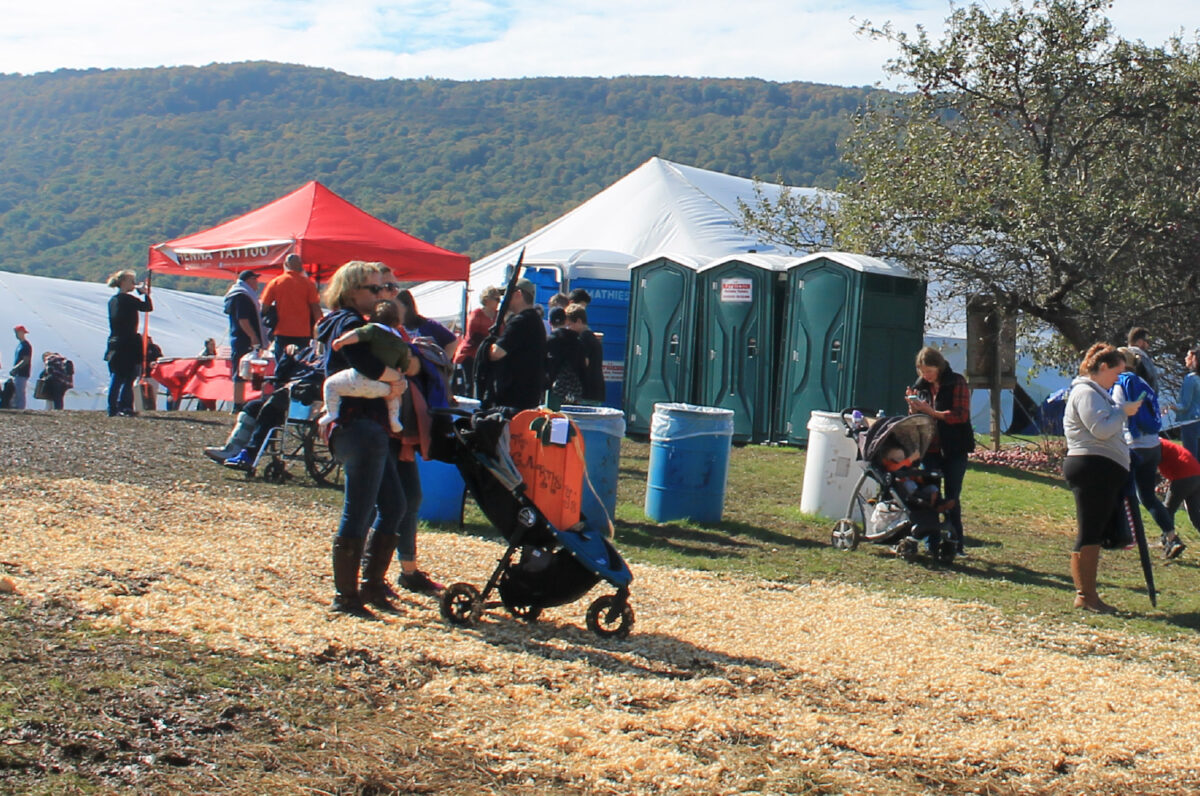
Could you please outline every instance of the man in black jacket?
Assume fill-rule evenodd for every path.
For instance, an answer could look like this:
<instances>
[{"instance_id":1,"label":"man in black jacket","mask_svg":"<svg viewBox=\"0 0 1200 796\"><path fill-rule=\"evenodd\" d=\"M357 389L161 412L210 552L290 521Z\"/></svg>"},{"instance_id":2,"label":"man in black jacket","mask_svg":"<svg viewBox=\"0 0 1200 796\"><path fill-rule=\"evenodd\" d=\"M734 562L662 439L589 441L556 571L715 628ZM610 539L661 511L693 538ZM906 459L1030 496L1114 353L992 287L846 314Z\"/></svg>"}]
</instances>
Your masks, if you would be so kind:
<instances>
[{"instance_id":1,"label":"man in black jacket","mask_svg":"<svg viewBox=\"0 0 1200 796\"><path fill-rule=\"evenodd\" d=\"M545 387L546 335L544 325L534 305L535 287L531 281L522 278L516 281L515 291L510 300L509 311L499 338L488 348L486 355L491 363L493 388L490 396L485 402L485 408L501 406L519 410L535 408L542 403Z\"/></svg>"}]
</instances>

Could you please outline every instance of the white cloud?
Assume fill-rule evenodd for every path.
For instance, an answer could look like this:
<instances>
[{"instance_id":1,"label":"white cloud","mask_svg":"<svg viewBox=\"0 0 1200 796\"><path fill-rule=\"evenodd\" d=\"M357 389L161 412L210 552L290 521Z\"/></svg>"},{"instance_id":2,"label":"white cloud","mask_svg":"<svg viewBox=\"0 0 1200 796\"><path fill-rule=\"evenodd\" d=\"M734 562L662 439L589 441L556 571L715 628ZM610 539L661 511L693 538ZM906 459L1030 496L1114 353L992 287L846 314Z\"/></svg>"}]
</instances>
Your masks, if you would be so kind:
<instances>
[{"instance_id":1,"label":"white cloud","mask_svg":"<svg viewBox=\"0 0 1200 796\"><path fill-rule=\"evenodd\" d=\"M890 21L907 31L919 23L936 32L950 7L946 0L867 0L852 2L805 0L681 0L585 0L567 3L531 0L209 0L204 4L166 0L120 0L31 4L26 0L0 0L0 71L29 73L64 68L119 68L257 60L310 64L371 77L440 77L462 79L556 75L612 76L630 74L742 77L862 85L884 80L882 65L893 53L890 45L856 36L856 20ZM1179 0L1117 0L1110 14L1122 36L1158 43L1179 30L1192 8Z\"/></svg>"}]
</instances>

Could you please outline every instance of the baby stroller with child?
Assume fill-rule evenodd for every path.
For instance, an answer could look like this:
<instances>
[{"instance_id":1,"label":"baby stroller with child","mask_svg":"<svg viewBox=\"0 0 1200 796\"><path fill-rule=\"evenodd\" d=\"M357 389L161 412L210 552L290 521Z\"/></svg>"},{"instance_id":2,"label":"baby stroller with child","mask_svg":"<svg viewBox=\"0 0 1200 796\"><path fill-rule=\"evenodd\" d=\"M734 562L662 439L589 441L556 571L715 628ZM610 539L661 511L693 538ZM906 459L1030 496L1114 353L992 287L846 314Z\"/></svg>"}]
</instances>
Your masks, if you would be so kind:
<instances>
[{"instance_id":1,"label":"baby stroller with child","mask_svg":"<svg viewBox=\"0 0 1200 796\"><path fill-rule=\"evenodd\" d=\"M474 500L509 545L482 590L469 583L452 583L441 597L441 615L455 625L473 625L485 609L503 607L514 617L533 623L544 608L576 602L602 580L616 588L615 593L594 599L586 613L587 627L598 636L625 638L635 621L628 597L633 574L610 540L611 524L580 515L581 480L585 482L582 441L578 428L566 416L546 410L527 410L514 415L506 408L472 413L457 409L436 409L431 458L455 464Z\"/></svg>"},{"instance_id":2,"label":"baby stroller with child","mask_svg":"<svg viewBox=\"0 0 1200 796\"><path fill-rule=\"evenodd\" d=\"M837 522L832 532L832 543L837 549L854 550L861 540L889 547L908 562L914 560L922 548L943 563L951 563L956 555L956 547L944 514L953 507L952 502L941 499L941 473L922 467L920 463L936 433L936 421L925 415L894 416L864 421L861 413L848 409L841 413L847 436L855 440L863 469L850 498L845 517Z\"/></svg>"}]
</instances>

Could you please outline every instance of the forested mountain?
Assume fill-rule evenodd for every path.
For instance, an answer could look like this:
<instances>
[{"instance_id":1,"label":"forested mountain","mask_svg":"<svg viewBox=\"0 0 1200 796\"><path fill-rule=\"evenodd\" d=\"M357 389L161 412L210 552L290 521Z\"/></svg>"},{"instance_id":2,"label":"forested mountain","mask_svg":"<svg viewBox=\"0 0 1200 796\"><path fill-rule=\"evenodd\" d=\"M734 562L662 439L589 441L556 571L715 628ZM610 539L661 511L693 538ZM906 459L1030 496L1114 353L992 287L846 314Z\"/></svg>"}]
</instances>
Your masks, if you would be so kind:
<instances>
[{"instance_id":1,"label":"forested mountain","mask_svg":"<svg viewBox=\"0 0 1200 796\"><path fill-rule=\"evenodd\" d=\"M497 80L474 82L363 79L327 70L271 62L136 70L59 71L28 76L0 75L0 269L94 280L119 267L143 268L148 245L214 225L316 179L364 209L419 237L477 258L535 229L607 186L654 155L711 170L830 188L841 173L835 146L869 89L752 80L649 77Z\"/></svg>"}]
</instances>

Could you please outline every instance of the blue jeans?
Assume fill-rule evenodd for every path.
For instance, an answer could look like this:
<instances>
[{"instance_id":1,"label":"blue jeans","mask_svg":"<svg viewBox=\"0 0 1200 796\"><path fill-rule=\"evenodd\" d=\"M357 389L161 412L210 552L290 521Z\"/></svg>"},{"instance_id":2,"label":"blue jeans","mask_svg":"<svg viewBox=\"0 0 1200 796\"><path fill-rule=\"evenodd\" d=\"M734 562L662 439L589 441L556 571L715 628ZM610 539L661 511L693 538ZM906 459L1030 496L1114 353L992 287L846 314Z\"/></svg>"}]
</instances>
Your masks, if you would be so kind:
<instances>
[{"instance_id":1,"label":"blue jeans","mask_svg":"<svg viewBox=\"0 0 1200 796\"><path fill-rule=\"evenodd\" d=\"M953 538L961 551L964 539L961 508L961 495L969 458L964 454L948 457L939 452L928 454L923 460L927 468L939 470L943 474L942 495L944 500L954 499L956 506L945 514L953 532Z\"/></svg>"},{"instance_id":2,"label":"blue jeans","mask_svg":"<svg viewBox=\"0 0 1200 796\"><path fill-rule=\"evenodd\" d=\"M123 411L129 413L133 412L134 382L137 377L137 369L127 370L120 368L114 369L110 366L111 376L107 399L109 416L114 416Z\"/></svg>"},{"instance_id":3,"label":"blue jeans","mask_svg":"<svg viewBox=\"0 0 1200 796\"><path fill-rule=\"evenodd\" d=\"M415 462L397 461L396 466L404 493L406 509L398 528L399 538L396 550L397 559L401 561L416 561L416 539L419 509L422 499L422 493L418 469Z\"/></svg>"},{"instance_id":4,"label":"blue jeans","mask_svg":"<svg viewBox=\"0 0 1200 796\"><path fill-rule=\"evenodd\" d=\"M1131 449L1131 466L1139 500L1146 508L1162 532L1169 533L1174 531L1174 523L1173 516L1158 498L1155 489L1158 479L1158 466L1162 456L1161 444L1152 448L1141 448Z\"/></svg>"},{"instance_id":5,"label":"blue jeans","mask_svg":"<svg viewBox=\"0 0 1200 796\"><path fill-rule=\"evenodd\" d=\"M1195 422L1185 423L1181 428L1181 444L1195 457L1200 459L1200 419Z\"/></svg>"},{"instance_id":6,"label":"blue jeans","mask_svg":"<svg viewBox=\"0 0 1200 796\"><path fill-rule=\"evenodd\" d=\"M15 388L11 408L16 409L26 409L26 396L28 377L11 376Z\"/></svg>"},{"instance_id":7,"label":"blue jeans","mask_svg":"<svg viewBox=\"0 0 1200 796\"><path fill-rule=\"evenodd\" d=\"M357 418L335 429L331 438L334 457L343 464L345 480L343 509L337 533L340 538L364 539L374 517L377 533L392 535L397 533L407 510L405 491L399 475L398 464L385 429L379 424L365 418Z\"/></svg>"}]
</instances>

